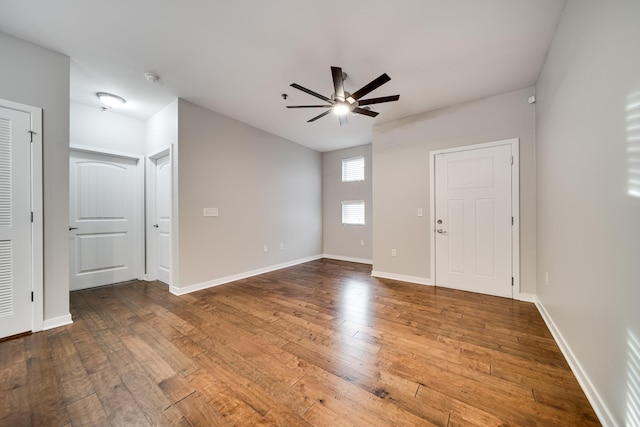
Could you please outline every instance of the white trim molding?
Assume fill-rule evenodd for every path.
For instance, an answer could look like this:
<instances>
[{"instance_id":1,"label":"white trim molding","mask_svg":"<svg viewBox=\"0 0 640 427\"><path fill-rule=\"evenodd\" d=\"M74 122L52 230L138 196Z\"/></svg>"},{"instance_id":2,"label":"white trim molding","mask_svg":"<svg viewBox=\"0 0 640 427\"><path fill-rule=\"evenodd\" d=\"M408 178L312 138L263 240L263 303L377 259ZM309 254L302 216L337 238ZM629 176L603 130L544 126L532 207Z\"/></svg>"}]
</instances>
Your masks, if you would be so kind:
<instances>
[{"instance_id":1,"label":"white trim molding","mask_svg":"<svg viewBox=\"0 0 640 427\"><path fill-rule=\"evenodd\" d=\"M119 157L128 159L139 160L137 161L143 160L145 156L137 154L108 149L91 146L84 145L80 144L70 144L70 150L81 152L100 154L107 155L114 157Z\"/></svg>"},{"instance_id":2,"label":"white trim molding","mask_svg":"<svg viewBox=\"0 0 640 427\"><path fill-rule=\"evenodd\" d=\"M373 261L370 259L366 259L350 257L328 254L322 254L322 258L326 258L329 259L349 262L367 264L372 265Z\"/></svg>"},{"instance_id":3,"label":"white trim molding","mask_svg":"<svg viewBox=\"0 0 640 427\"><path fill-rule=\"evenodd\" d=\"M424 278L420 277L403 275L392 273L377 271L371 271L371 276L379 278L388 279L406 282L424 285L430 286L434 286L431 278Z\"/></svg>"},{"instance_id":4,"label":"white trim molding","mask_svg":"<svg viewBox=\"0 0 640 427\"><path fill-rule=\"evenodd\" d=\"M178 296L209 288L236 281L266 273L323 258L322 254L279 264L265 267L237 274L190 285L182 287L171 285L170 290L171 293Z\"/></svg>"},{"instance_id":5,"label":"white trim molding","mask_svg":"<svg viewBox=\"0 0 640 427\"><path fill-rule=\"evenodd\" d=\"M44 320L43 329L41 330L47 330L71 324L73 323L72 316L70 313L65 315L49 319Z\"/></svg>"},{"instance_id":6,"label":"white trim molding","mask_svg":"<svg viewBox=\"0 0 640 427\"><path fill-rule=\"evenodd\" d=\"M522 301L526 302L535 303L536 301L536 296L535 294L521 293L519 295L519 300Z\"/></svg>"},{"instance_id":7,"label":"white trim molding","mask_svg":"<svg viewBox=\"0 0 640 427\"><path fill-rule=\"evenodd\" d=\"M615 419L586 373L557 326L556 326L541 300L536 295L535 300L535 304L543 319L560 349L590 403L603 426L617 426Z\"/></svg>"}]
</instances>

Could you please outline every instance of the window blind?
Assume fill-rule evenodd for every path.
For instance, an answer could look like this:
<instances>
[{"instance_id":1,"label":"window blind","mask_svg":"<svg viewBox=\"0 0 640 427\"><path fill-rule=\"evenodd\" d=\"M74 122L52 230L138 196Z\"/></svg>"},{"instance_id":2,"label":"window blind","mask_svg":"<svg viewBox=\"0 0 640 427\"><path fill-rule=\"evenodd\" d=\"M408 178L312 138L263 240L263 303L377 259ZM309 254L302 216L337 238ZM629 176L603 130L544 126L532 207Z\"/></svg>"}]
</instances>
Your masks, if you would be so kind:
<instances>
[{"instance_id":1,"label":"window blind","mask_svg":"<svg viewBox=\"0 0 640 427\"><path fill-rule=\"evenodd\" d=\"M342 201L342 224L357 225L365 225L365 206L364 201Z\"/></svg>"},{"instance_id":2,"label":"window blind","mask_svg":"<svg viewBox=\"0 0 640 427\"><path fill-rule=\"evenodd\" d=\"M355 158L342 159L342 182L364 181L364 175L365 161L363 156L353 157Z\"/></svg>"}]
</instances>

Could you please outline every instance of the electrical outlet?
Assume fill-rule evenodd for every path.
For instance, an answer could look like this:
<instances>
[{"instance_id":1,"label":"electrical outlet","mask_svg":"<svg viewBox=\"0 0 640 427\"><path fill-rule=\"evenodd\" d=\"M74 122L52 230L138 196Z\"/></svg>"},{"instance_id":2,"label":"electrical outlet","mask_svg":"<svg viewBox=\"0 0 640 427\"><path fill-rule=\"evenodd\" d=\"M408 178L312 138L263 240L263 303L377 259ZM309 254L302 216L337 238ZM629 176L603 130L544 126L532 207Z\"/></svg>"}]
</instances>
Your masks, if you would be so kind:
<instances>
[{"instance_id":1,"label":"electrical outlet","mask_svg":"<svg viewBox=\"0 0 640 427\"><path fill-rule=\"evenodd\" d=\"M545 272L545 284L548 285L549 285L549 273L547 272Z\"/></svg>"},{"instance_id":2,"label":"electrical outlet","mask_svg":"<svg viewBox=\"0 0 640 427\"><path fill-rule=\"evenodd\" d=\"M396 257L397 255L397 250L395 249L391 249L391 255L392 257Z\"/></svg>"},{"instance_id":3,"label":"electrical outlet","mask_svg":"<svg viewBox=\"0 0 640 427\"><path fill-rule=\"evenodd\" d=\"M267 253L268 251L268 245L264 245L263 249L264 253Z\"/></svg>"},{"instance_id":4,"label":"electrical outlet","mask_svg":"<svg viewBox=\"0 0 640 427\"><path fill-rule=\"evenodd\" d=\"M217 217L218 215L218 208L203 208L203 216L208 217Z\"/></svg>"}]
</instances>

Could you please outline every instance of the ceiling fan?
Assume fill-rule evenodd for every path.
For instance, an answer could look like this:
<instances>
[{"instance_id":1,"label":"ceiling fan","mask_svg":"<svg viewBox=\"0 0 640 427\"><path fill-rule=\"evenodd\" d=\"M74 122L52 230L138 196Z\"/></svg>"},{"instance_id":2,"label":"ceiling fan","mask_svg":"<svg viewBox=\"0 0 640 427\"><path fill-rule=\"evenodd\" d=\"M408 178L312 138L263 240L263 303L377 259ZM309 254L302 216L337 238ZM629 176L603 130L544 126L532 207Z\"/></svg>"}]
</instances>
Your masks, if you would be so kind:
<instances>
[{"instance_id":1,"label":"ceiling fan","mask_svg":"<svg viewBox=\"0 0 640 427\"><path fill-rule=\"evenodd\" d=\"M341 68L332 66L331 69L334 87L334 94L329 98L306 88L296 83L292 83L290 86L323 100L329 104L325 105L307 105L287 106L287 108L326 108L328 110L310 119L306 122L312 122L321 118L333 111L339 118L340 126L348 124L347 115L350 112L375 117L380 113L372 111L368 108L361 108L369 105L390 102L399 100L400 95L387 96L363 100L362 98L392 79L385 73L380 76L352 94L344 90L344 80L346 77Z\"/></svg>"}]
</instances>

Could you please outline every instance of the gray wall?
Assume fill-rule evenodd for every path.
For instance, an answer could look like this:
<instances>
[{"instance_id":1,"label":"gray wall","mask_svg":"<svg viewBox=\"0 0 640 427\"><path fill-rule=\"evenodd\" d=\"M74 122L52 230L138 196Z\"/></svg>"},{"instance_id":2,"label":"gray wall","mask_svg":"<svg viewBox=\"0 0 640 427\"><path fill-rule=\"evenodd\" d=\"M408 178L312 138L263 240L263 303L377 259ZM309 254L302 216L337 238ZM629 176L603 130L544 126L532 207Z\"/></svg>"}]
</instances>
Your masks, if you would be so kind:
<instances>
[{"instance_id":1,"label":"gray wall","mask_svg":"<svg viewBox=\"0 0 640 427\"><path fill-rule=\"evenodd\" d=\"M178 111L179 260L178 279L172 285L180 288L314 256L321 255L322 233L321 154L297 144L202 108L183 100L179 100ZM203 217L204 207L219 208L219 217ZM263 253L263 245L268 245L270 251Z\"/></svg>"},{"instance_id":2,"label":"gray wall","mask_svg":"<svg viewBox=\"0 0 640 427\"><path fill-rule=\"evenodd\" d=\"M99 149L110 150L132 154L145 155L145 122L140 120L122 115L110 110L103 111L97 106L93 107L74 103L70 103L70 144L88 146ZM98 101L96 96L96 104Z\"/></svg>"},{"instance_id":3,"label":"gray wall","mask_svg":"<svg viewBox=\"0 0 640 427\"><path fill-rule=\"evenodd\" d=\"M598 394L605 405L595 405L607 425L638 425L631 421L631 412L640 418L640 307L640 197L632 191L639 185L630 181L633 176L640 177L640 119L631 117L640 113L640 3L636 0L620 1L568 0L537 86L538 96L538 204L538 298L578 364L583 386L592 399ZM544 281L545 271L549 273L549 286Z\"/></svg>"},{"instance_id":4,"label":"gray wall","mask_svg":"<svg viewBox=\"0 0 640 427\"><path fill-rule=\"evenodd\" d=\"M520 249L521 293L534 295L536 280L536 227L535 204L536 193L535 168L535 106L527 103L527 98L535 93L533 87L450 107L382 125L374 129L373 152L373 236L375 243L373 253L373 271L411 278L431 283L430 259L429 206L430 201L429 152L435 150L513 138L520 138ZM418 217L416 213L417 208L424 208L424 217ZM397 249L397 257L391 257L391 248Z\"/></svg>"},{"instance_id":5,"label":"gray wall","mask_svg":"<svg viewBox=\"0 0 640 427\"><path fill-rule=\"evenodd\" d=\"M177 98L145 121L145 135L146 141L145 154L149 154L168 147L173 144L178 144L178 99Z\"/></svg>"},{"instance_id":6,"label":"gray wall","mask_svg":"<svg viewBox=\"0 0 640 427\"><path fill-rule=\"evenodd\" d=\"M323 153L322 158L323 227L323 251L326 256L333 258L366 262L370 263L372 258L372 177L371 144ZM342 225L341 204L343 200L365 200L365 226ZM365 156L365 181L342 183L342 159L358 156ZM364 240L364 247L360 244Z\"/></svg>"},{"instance_id":7,"label":"gray wall","mask_svg":"<svg viewBox=\"0 0 640 427\"><path fill-rule=\"evenodd\" d=\"M0 69L0 98L42 108L43 112L43 166L44 196L44 321L68 315L69 308L68 211L69 184L68 180L69 148L69 91L70 59L63 55L4 34L0 32L0 53L3 59Z\"/></svg>"}]
</instances>

